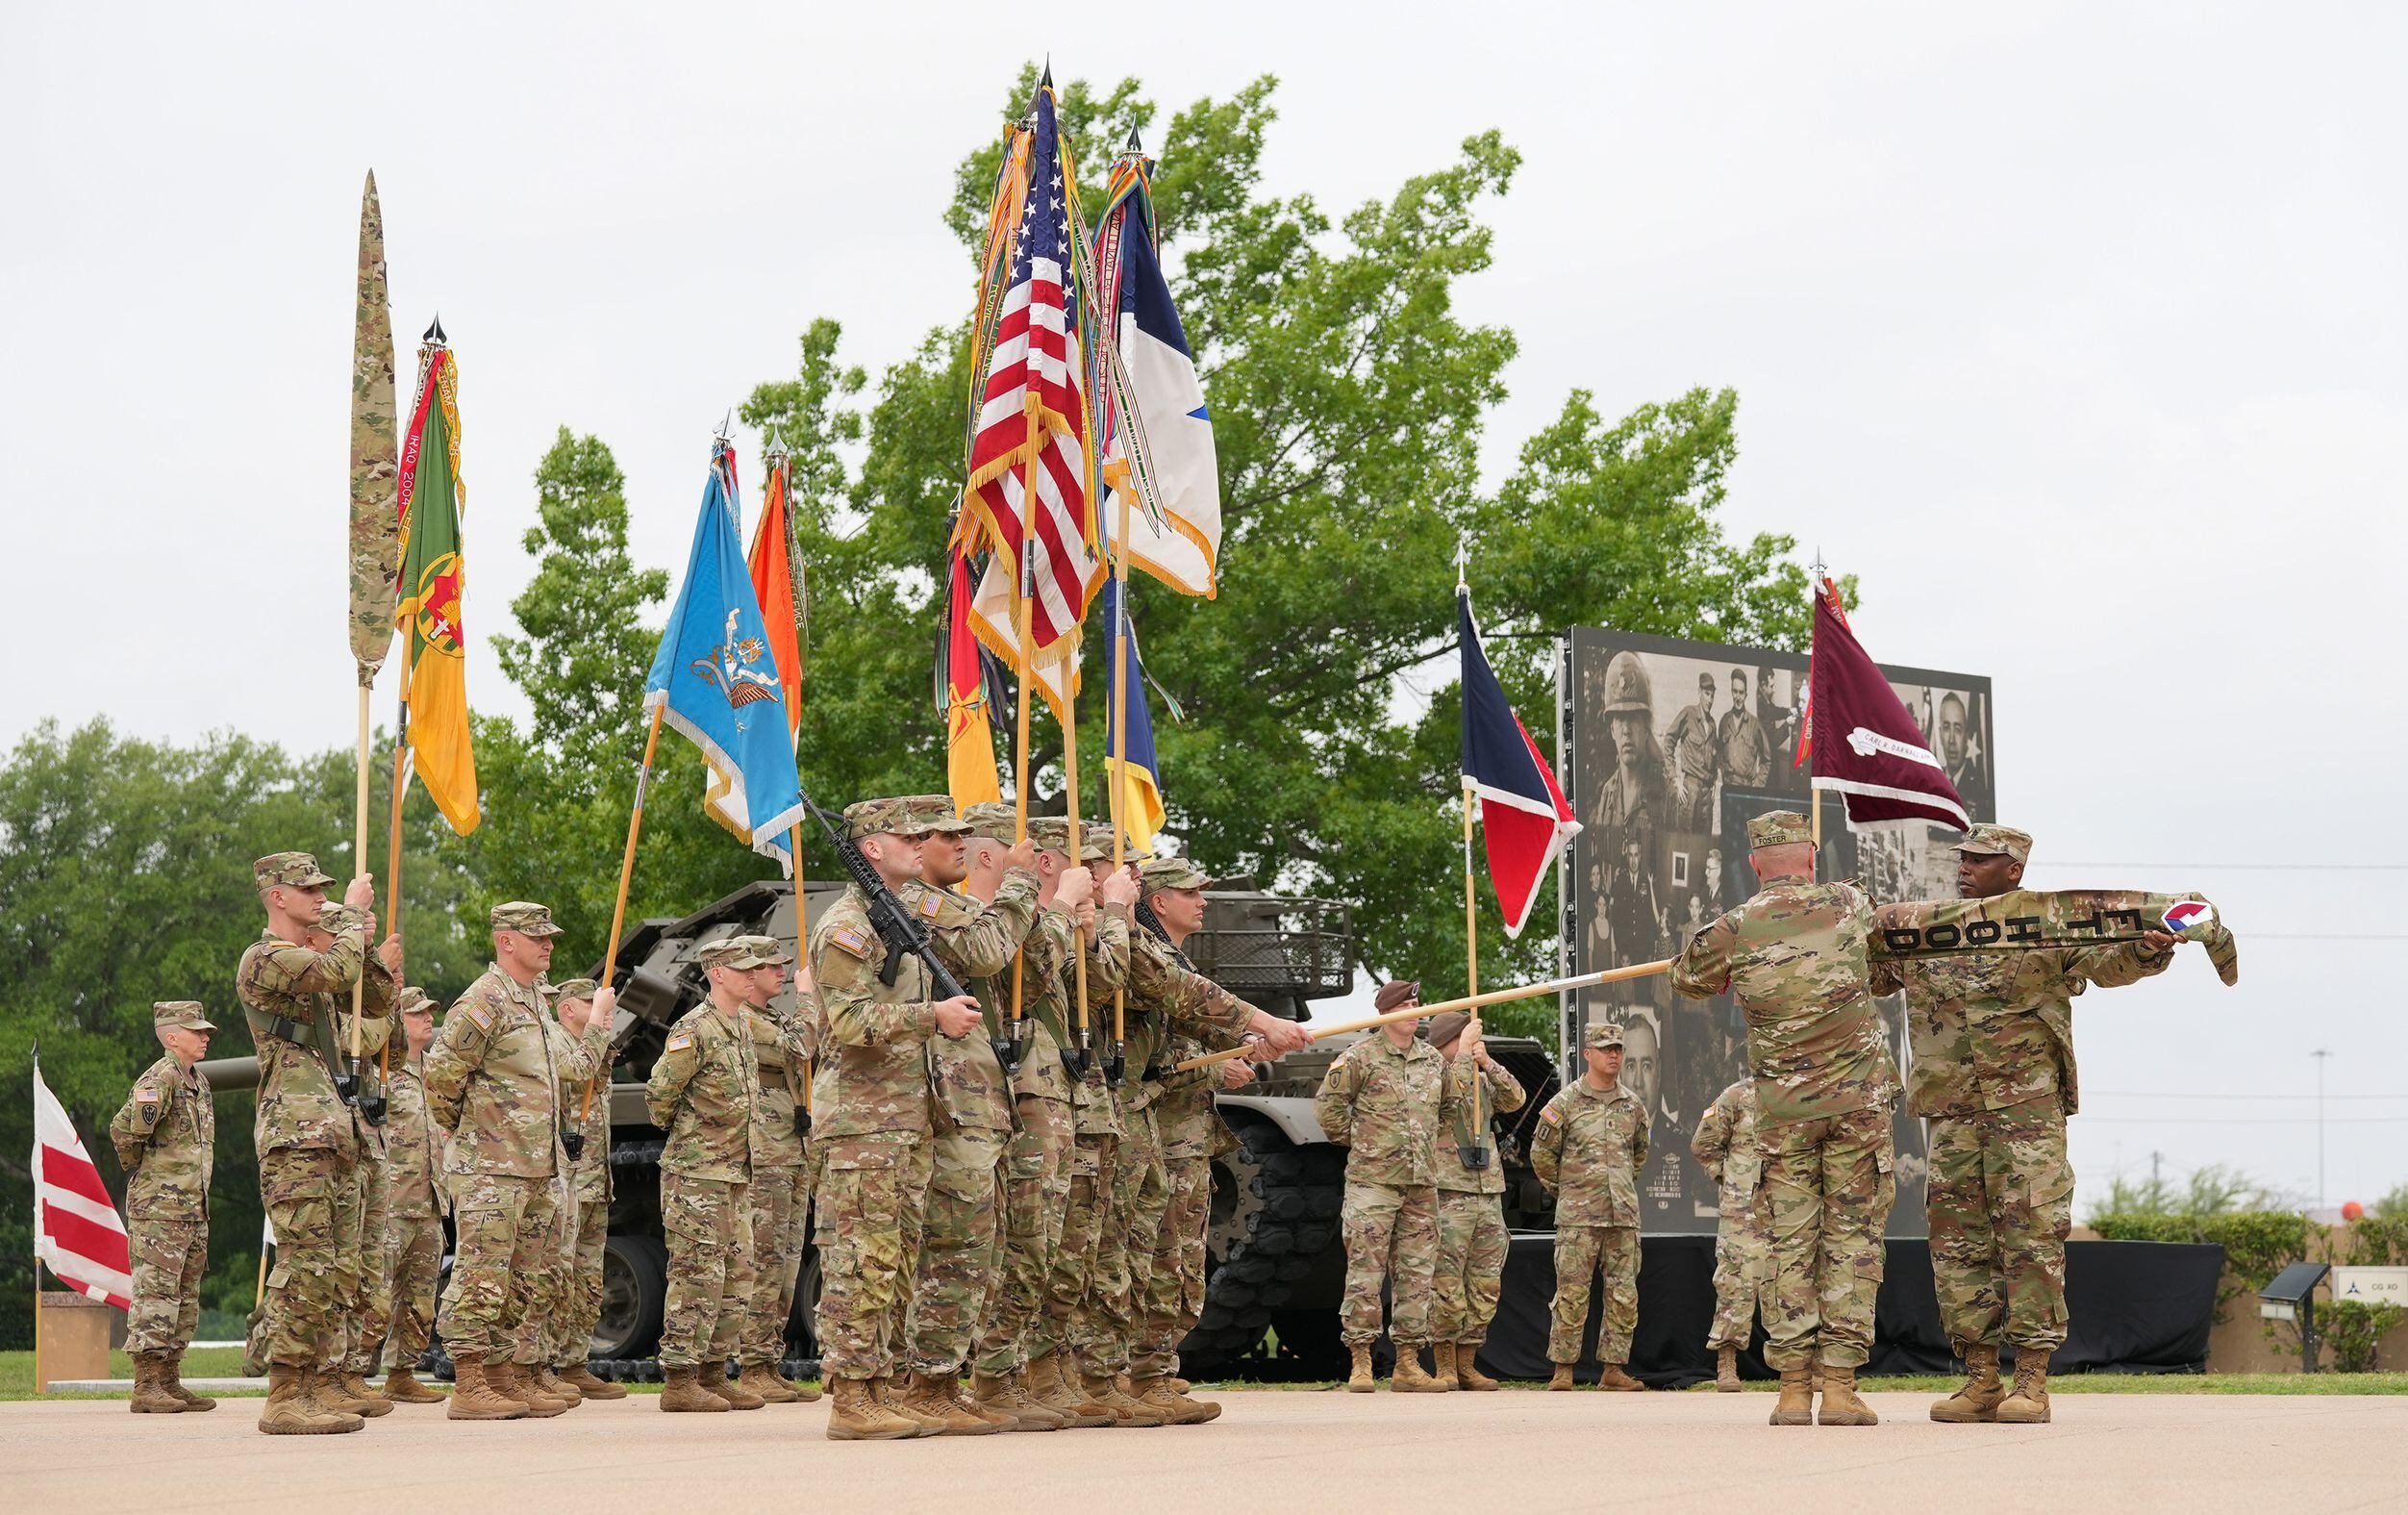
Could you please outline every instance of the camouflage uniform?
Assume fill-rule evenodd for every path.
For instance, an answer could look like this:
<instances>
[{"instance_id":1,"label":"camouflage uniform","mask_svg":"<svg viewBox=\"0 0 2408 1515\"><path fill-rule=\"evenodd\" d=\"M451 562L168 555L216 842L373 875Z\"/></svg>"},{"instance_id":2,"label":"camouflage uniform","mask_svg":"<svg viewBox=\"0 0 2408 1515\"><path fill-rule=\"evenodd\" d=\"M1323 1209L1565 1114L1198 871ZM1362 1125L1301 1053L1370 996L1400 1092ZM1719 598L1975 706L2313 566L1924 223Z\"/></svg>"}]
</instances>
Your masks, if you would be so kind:
<instances>
[{"instance_id":1,"label":"camouflage uniform","mask_svg":"<svg viewBox=\"0 0 2408 1515\"><path fill-rule=\"evenodd\" d=\"M1564 1087L1542 1111L1531 1142L1532 1170L1556 1199L1554 1255L1556 1281L1547 1351L1551 1363L1565 1367L1579 1361L1594 1275L1603 1268L1606 1292L1596 1359L1606 1365L1628 1364L1638 1311L1636 1288L1640 1258L1637 1174L1646 1161L1649 1145L1647 1113L1619 1083L1604 1093L1592 1088L1585 1076ZM1619 1047L1620 1027L1602 1023L1592 1027L1583 1044L1588 1048Z\"/></svg>"},{"instance_id":2,"label":"camouflage uniform","mask_svg":"<svg viewBox=\"0 0 2408 1515\"><path fill-rule=\"evenodd\" d=\"M1755 1090L1752 1078L1741 1078L1725 1088L1702 1117L1690 1145L1693 1155L1718 1186L1718 1215L1715 1268L1716 1311L1707 1345L1710 1351L1726 1346L1743 1350L1748 1346L1760 1308L1768 1322L1772 1316L1769 1223L1762 1184L1764 1158L1758 1136Z\"/></svg>"},{"instance_id":3,"label":"camouflage uniform","mask_svg":"<svg viewBox=\"0 0 2408 1515\"><path fill-rule=\"evenodd\" d=\"M389 1091L386 1134L388 1170L387 1292L391 1313L385 1340L384 1363L388 1370L414 1370L430 1343L443 1245L444 1199L440 1186L444 1139L429 1120L421 1061L405 1057L396 1063Z\"/></svg>"},{"instance_id":4,"label":"camouflage uniform","mask_svg":"<svg viewBox=\"0 0 2408 1515\"><path fill-rule=\"evenodd\" d=\"M334 1370L345 1346L341 1307L350 1291L344 1268L343 1230L357 1225L353 1168L358 1159L357 1118L339 1098L317 1048L318 1027L337 1038L352 987L364 979L364 1005L379 1013L394 990L389 972L368 956L365 921L347 915L324 952L267 933L247 948L237 970L237 989L260 1061L254 1141L260 1163L262 1199L278 1242L262 1311L261 1352L272 1366ZM306 853L278 853L253 865L259 887L333 883Z\"/></svg>"},{"instance_id":5,"label":"camouflage uniform","mask_svg":"<svg viewBox=\"0 0 2408 1515\"><path fill-rule=\"evenodd\" d=\"M214 1124L211 1087L206 1076L165 1054L145 1071L110 1124L111 1139L126 1175L125 1209L133 1280L125 1349L131 1356L153 1352L176 1355L187 1350L197 1324L199 1287L206 1272L208 1248L208 1193L213 1170ZM154 1024L213 1030L196 1001L163 1001L154 1005Z\"/></svg>"},{"instance_id":6,"label":"camouflage uniform","mask_svg":"<svg viewBox=\"0 0 2408 1515\"><path fill-rule=\"evenodd\" d=\"M650 1120L668 1133L661 1162L663 1225L670 1249L670 1270L659 1356L664 1368L722 1369L742 1342L756 1281L749 1188L764 1134L757 1120L761 1085L752 1011L741 1003L724 1009L709 998L673 1025L645 1090ZM711 943L696 955L704 967L754 968L772 960L752 951L751 939L741 937Z\"/></svg>"},{"instance_id":7,"label":"camouflage uniform","mask_svg":"<svg viewBox=\"0 0 2408 1515\"><path fill-rule=\"evenodd\" d=\"M812 1169L806 1161L808 1146L795 1119L806 1067L815 1055L817 1041L806 1021L807 1005L798 1004L790 1013L761 1009L749 1014L759 1083L754 1109L752 1176L747 1196L753 1250L753 1289L740 1330L738 1352L740 1365L774 1368L783 1363L808 1222ZM772 941L781 961L788 954Z\"/></svg>"},{"instance_id":8,"label":"camouflage uniform","mask_svg":"<svg viewBox=\"0 0 2408 1515\"><path fill-rule=\"evenodd\" d=\"M538 1246L540 1262L527 1280L527 1306L514 1336L513 1361L545 1371L558 1364L582 1360L586 1352L567 1353L564 1330L574 1312L576 1249L581 1225L574 1164L567 1156L564 1141L550 1189L550 1216ZM576 1127L579 1095L588 1079L578 1074L577 1041L558 1023L556 1006L562 990L547 984L539 986L539 997L545 1007L539 1023L549 1043L557 1123L564 1131Z\"/></svg>"},{"instance_id":9,"label":"camouflage uniform","mask_svg":"<svg viewBox=\"0 0 2408 1515\"><path fill-rule=\"evenodd\" d=\"M907 1368L916 1374L941 1376L961 1372L969 1356L973 1333L994 1290L999 1252L1000 1173L1014 1125L1013 1096L990 1040L979 1030L960 1040L937 1037L929 1043L929 1064L940 1118L931 1145L931 1176L923 1206L912 1299L906 1324ZM1006 874L992 900L984 904L959 890L911 884L900 896L928 927L939 958L983 1003L995 993L992 976L1007 971L1034 922L1038 879L1033 871L1015 868ZM917 811L932 831L967 831L940 795L942 814Z\"/></svg>"},{"instance_id":10,"label":"camouflage uniform","mask_svg":"<svg viewBox=\"0 0 2408 1515\"><path fill-rule=\"evenodd\" d=\"M1474 1121L1474 1092L1485 1087L1485 1108L1493 1113L1510 1113L1524 1106L1527 1092L1501 1064L1483 1071L1467 1055L1447 1060L1442 1084L1433 1157L1437 1210L1437 1250L1432 1294L1432 1334L1435 1342L1457 1344L1460 1353L1476 1352L1496 1309L1509 1242L1501 1202L1505 1183L1492 1128L1486 1119ZM1484 1167L1467 1167L1461 1153L1468 1146L1488 1154Z\"/></svg>"},{"instance_id":11,"label":"camouflage uniform","mask_svg":"<svg viewBox=\"0 0 2408 1515\"><path fill-rule=\"evenodd\" d=\"M345 1373L364 1376L374 1372L391 1318L392 1302L388 1286L385 1251L389 1213L389 1182L388 1132L362 1117L357 1124L360 1157L355 1166L353 1190L357 1220L346 1248L344 1272L351 1288L343 1366ZM375 1054L364 1051L361 1062L364 1084L374 1075L368 1071ZM387 1040L371 1023L363 1034L374 1037L374 1046Z\"/></svg>"},{"instance_id":12,"label":"camouflage uniform","mask_svg":"<svg viewBox=\"0 0 2408 1515\"><path fill-rule=\"evenodd\" d=\"M2069 1001L2091 984L2119 988L2164 971L2173 957L2131 944L1882 961L1872 970L1872 994L1907 993L1911 1051L1907 1113L1927 1119L1931 1168L1927 1203L1931 1257L1943 1324L1959 1357L1972 1345L2007 1345L2051 1354L2066 1340L2065 1256L2074 1179L2066 1149L2066 1121L2078 1104ZM1960 850L1998 853L2027 862L2030 837L2004 826L1976 826Z\"/></svg>"},{"instance_id":13,"label":"camouflage uniform","mask_svg":"<svg viewBox=\"0 0 2408 1515\"><path fill-rule=\"evenodd\" d=\"M1755 896L1696 933L1671 970L1674 989L1691 998L1735 994L1746 1019L1772 1237L1775 1309L1765 1357L1778 1371L1802 1370L1815 1363L1852 1371L1867 1361L1872 1338L1874 1301L1884 1266L1883 1233L1894 1188L1890 1108L1897 1093L1897 1077L1869 987L1868 945L1874 923L1868 897L1849 882L1816 883L1807 875L1775 875ZM1776 812L1750 821L1750 846L1759 848L1807 841L1804 817Z\"/></svg>"},{"instance_id":14,"label":"camouflage uniform","mask_svg":"<svg viewBox=\"0 0 2408 1515\"><path fill-rule=\"evenodd\" d=\"M445 1186L455 1210L456 1246L452 1277L439 1304L439 1327L453 1356L533 1363L534 1346L519 1330L545 1287L560 1179L566 1170L558 1092L564 1081L597 1076L607 1056L609 1027L598 1018L569 1048L576 1061L564 1069L539 992L491 966L455 1004L425 1058L423 1079L430 1122L451 1135L444 1165ZM543 907L514 902L493 911L493 928L541 936L558 932Z\"/></svg>"},{"instance_id":15,"label":"camouflage uniform","mask_svg":"<svg viewBox=\"0 0 2408 1515\"><path fill-rule=\"evenodd\" d=\"M1350 1346L1369 1344L1380 1336L1382 1283L1391 1288L1394 1311L1391 1337L1400 1356L1430 1343L1430 1293L1437 1263L1435 1165L1433 1160L1445 1060L1424 1041L1411 1041L1401 1049L1381 1030L1351 1045L1328 1067L1315 1102L1316 1117L1332 1142L1349 1149L1342 1214L1347 1264L1341 1337Z\"/></svg>"},{"instance_id":16,"label":"camouflage uniform","mask_svg":"<svg viewBox=\"0 0 2408 1515\"><path fill-rule=\"evenodd\" d=\"M562 1094L564 1119L583 1135L583 1146L567 1177L565 1203L574 1211L565 1245L568 1273L561 1309L548 1335L546 1360L557 1367L582 1363L589 1356L602 1307L605 1252L615 1189L611 1161L610 1084L607 1067L593 1077L565 1087ZM589 997L596 986L587 980L573 980L561 986L562 997Z\"/></svg>"},{"instance_id":17,"label":"camouflage uniform","mask_svg":"<svg viewBox=\"0 0 2408 1515\"><path fill-rule=\"evenodd\" d=\"M1067 1345L1091 1376L1116 1376L1126 1368L1128 1343L1125 1329L1132 1287L1127 1235L1144 1165L1124 1162L1121 1147L1130 1135L1126 1102L1107 1082L1103 1066L1109 1052L1109 1002L1114 990L1126 986L1132 935L1125 910L1100 910L1093 939L1085 946L1090 1016L1096 1048L1077 1084L1069 1194L1060 1251L1048 1289L1047 1321L1041 1325L1031 1354L1041 1356ZM1075 995L1074 969L1066 966L1062 975L1066 998Z\"/></svg>"}]
</instances>

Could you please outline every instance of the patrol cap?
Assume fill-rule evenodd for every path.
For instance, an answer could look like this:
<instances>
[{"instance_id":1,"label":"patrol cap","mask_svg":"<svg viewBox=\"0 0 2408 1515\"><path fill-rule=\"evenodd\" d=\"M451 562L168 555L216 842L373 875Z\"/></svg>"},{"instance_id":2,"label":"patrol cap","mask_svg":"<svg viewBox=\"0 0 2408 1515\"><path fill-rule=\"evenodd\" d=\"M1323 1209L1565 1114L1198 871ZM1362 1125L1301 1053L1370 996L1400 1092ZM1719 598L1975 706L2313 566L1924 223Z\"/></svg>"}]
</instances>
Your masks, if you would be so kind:
<instances>
[{"instance_id":1,"label":"patrol cap","mask_svg":"<svg viewBox=\"0 0 2408 1515\"><path fill-rule=\"evenodd\" d=\"M946 794L905 796L907 811L921 823L923 831L951 835L964 835L971 830L970 825L959 817L952 800Z\"/></svg>"},{"instance_id":2,"label":"patrol cap","mask_svg":"<svg viewBox=\"0 0 2408 1515\"><path fill-rule=\"evenodd\" d=\"M1071 851L1067 820L1059 816L1030 816L1027 822L1028 834L1041 849L1067 854Z\"/></svg>"},{"instance_id":3,"label":"patrol cap","mask_svg":"<svg viewBox=\"0 0 2408 1515\"><path fill-rule=\"evenodd\" d=\"M335 883L335 878L320 870L313 854L299 851L277 852L258 859L253 864L256 888L263 889L278 886L310 887Z\"/></svg>"},{"instance_id":4,"label":"patrol cap","mask_svg":"<svg viewBox=\"0 0 2408 1515\"><path fill-rule=\"evenodd\" d=\"M1374 1010L1383 1014L1401 1007L1410 999L1418 1000L1419 982L1412 980L1392 980L1380 986L1374 997Z\"/></svg>"},{"instance_id":5,"label":"patrol cap","mask_svg":"<svg viewBox=\"0 0 2408 1515\"><path fill-rule=\"evenodd\" d=\"M1083 841L1080 861L1084 863L1106 862L1111 861L1114 831L1109 822L1088 821L1082 823Z\"/></svg>"},{"instance_id":6,"label":"patrol cap","mask_svg":"<svg viewBox=\"0 0 2408 1515\"><path fill-rule=\"evenodd\" d=\"M845 839L856 842L872 835L889 834L909 838L924 835L927 828L912 812L910 799L902 797L886 797L858 801L844 808Z\"/></svg>"},{"instance_id":7,"label":"patrol cap","mask_svg":"<svg viewBox=\"0 0 2408 1515\"><path fill-rule=\"evenodd\" d=\"M1747 823L1747 835L1750 850L1759 850L1791 845L1811 844L1813 839L1808 818L1800 813L1786 811L1773 811L1750 819Z\"/></svg>"},{"instance_id":8,"label":"patrol cap","mask_svg":"<svg viewBox=\"0 0 2408 1515\"><path fill-rule=\"evenodd\" d=\"M153 1009L155 1026L174 1026L195 1030L215 1030L214 1024L206 1019L202 1002L189 1000L155 1001Z\"/></svg>"},{"instance_id":9,"label":"patrol cap","mask_svg":"<svg viewBox=\"0 0 2408 1515\"><path fill-rule=\"evenodd\" d=\"M984 801L970 806L960 814L970 834L992 840L1009 846L1013 842L1016 826L1016 811L1013 805L1000 801Z\"/></svg>"},{"instance_id":10,"label":"patrol cap","mask_svg":"<svg viewBox=\"0 0 2408 1515\"><path fill-rule=\"evenodd\" d=\"M548 906L529 901L512 901L493 906L489 915L490 929L497 931L510 931L532 937L547 937L559 934L561 929L552 920Z\"/></svg>"},{"instance_id":11,"label":"patrol cap","mask_svg":"<svg viewBox=\"0 0 2408 1515\"><path fill-rule=\"evenodd\" d=\"M740 935L717 939L696 949L695 958L704 968L755 969L781 961L775 943L759 936Z\"/></svg>"},{"instance_id":12,"label":"patrol cap","mask_svg":"<svg viewBox=\"0 0 2408 1515\"><path fill-rule=\"evenodd\" d=\"M1993 823L1975 824L1954 849L1961 854L1981 855L2003 855L2019 864L2028 864L2032 841L2030 835L2018 829Z\"/></svg>"},{"instance_id":13,"label":"patrol cap","mask_svg":"<svg viewBox=\"0 0 2408 1515\"><path fill-rule=\"evenodd\" d=\"M1620 1048L1623 1045L1624 1029L1620 1023L1609 1021L1601 1021L1592 1024L1586 1032L1583 1044L1586 1049Z\"/></svg>"},{"instance_id":14,"label":"patrol cap","mask_svg":"<svg viewBox=\"0 0 2408 1515\"><path fill-rule=\"evenodd\" d=\"M1432 1046L1442 1047L1460 1037L1472 1019L1468 1012L1449 1011L1430 1018L1423 1023L1424 1033Z\"/></svg>"},{"instance_id":15,"label":"patrol cap","mask_svg":"<svg viewBox=\"0 0 2408 1515\"><path fill-rule=\"evenodd\" d=\"M598 985L594 979L588 977L579 977L564 981L553 989L553 995L558 999L575 999L591 1000L597 993Z\"/></svg>"},{"instance_id":16,"label":"patrol cap","mask_svg":"<svg viewBox=\"0 0 2408 1515\"><path fill-rule=\"evenodd\" d=\"M1207 884L1207 877L1186 859L1173 856L1158 856L1150 859L1141 866L1138 873L1141 895L1150 896L1166 890L1203 890Z\"/></svg>"},{"instance_id":17,"label":"patrol cap","mask_svg":"<svg viewBox=\"0 0 2408 1515\"><path fill-rule=\"evenodd\" d=\"M401 991L395 1005L396 1012L403 1015L419 1014L432 1014L436 1004L421 987L408 986ZM590 981L572 980L572 984ZM564 986L564 991L570 986Z\"/></svg>"},{"instance_id":18,"label":"patrol cap","mask_svg":"<svg viewBox=\"0 0 2408 1515\"><path fill-rule=\"evenodd\" d=\"M756 956L764 958L763 966L771 963L785 965L794 962L794 955L780 939L765 934L750 934L737 939L746 944Z\"/></svg>"}]
</instances>

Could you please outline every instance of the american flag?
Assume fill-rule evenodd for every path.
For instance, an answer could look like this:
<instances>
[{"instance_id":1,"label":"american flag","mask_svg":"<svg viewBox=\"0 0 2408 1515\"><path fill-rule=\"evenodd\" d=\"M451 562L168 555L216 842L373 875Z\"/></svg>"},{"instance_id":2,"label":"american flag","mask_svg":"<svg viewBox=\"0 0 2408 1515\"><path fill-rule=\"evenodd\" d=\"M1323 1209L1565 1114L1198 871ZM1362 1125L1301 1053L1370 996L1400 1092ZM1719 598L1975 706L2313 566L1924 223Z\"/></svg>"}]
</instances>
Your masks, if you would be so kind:
<instances>
[{"instance_id":1,"label":"american flag","mask_svg":"<svg viewBox=\"0 0 2408 1515\"><path fill-rule=\"evenodd\" d=\"M970 449L968 505L1000 567L1031 566L1031 650L1040 654L1073 635L1101 581L1101 559L1094 544L1078 305L1072 285L1074 191L1067 183L1051 88L1041 88L1037 95L1022 202ZM1038 442L1033 466L1027 458L1031 399L1037 410ZM1033 527L1034 551L1023 558L1024 523ZM1023 481L1034 477L1034 512L1023 499Z\"/></svg>"}]
</instances>

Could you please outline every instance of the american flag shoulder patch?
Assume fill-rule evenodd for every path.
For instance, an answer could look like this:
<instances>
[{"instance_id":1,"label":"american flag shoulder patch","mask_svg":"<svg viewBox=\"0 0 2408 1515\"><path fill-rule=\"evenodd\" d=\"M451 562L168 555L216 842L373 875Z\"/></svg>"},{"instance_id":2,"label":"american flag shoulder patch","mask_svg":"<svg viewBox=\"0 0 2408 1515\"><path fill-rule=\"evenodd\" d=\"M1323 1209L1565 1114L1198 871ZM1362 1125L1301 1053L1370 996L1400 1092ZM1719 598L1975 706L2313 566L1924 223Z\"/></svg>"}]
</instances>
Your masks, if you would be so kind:
<instances>
[{"instance_id":1,"label":"american flag shoulder patch","mask_svg":"<svg viewBox=\"0 0 2408 1515\"><path fill-rule=\"evenodd\" d=\"M932 891L923 896L919 907L919 915L932 921L937 919L942 911L945 902L944 896Z\"/></svg>"},{"instance_id":2,"label":"american flag shoulder patch","mask_svg":"<svg viewBox=\"0 0 2408 1515\"><path fill-rule=\"evenodd\" d=\"M157 1089L143 1088L136 1091L136 1098L138 1102L146 1104L151 1104L159 1102L161 1096Z\"/></svg>"},{"instance_id":3,"label":"american flag shoulder patch","mask_svg":"<svg viewBox=\"0 0 2408 1515\"><path fill-rule=\"evenodd\" d=\"M490 1011L479 1001L469 1000L461 1007L464 1013L482 1029L489 1031L492 1028L492 1019Z\"/></svg>"},{"instance_id":4,"label":"american flag shoulder patch","mask_svg":"<svg viewBox=\"0 0 2408 1515\"><path fill-rule=\"evenodd\" d=\"M827 939L829 943L859 958L865 959L869 954L869 945L865 933L855 928L843 927L832 931Z\"/></svg>"},{"instance_id":5,"label":"american flag shoulder patch","mask_svg":"<svg viewBox=\"0 0 2408 1515\"><path fill-rule=\"evenodd\" d=\"M665 1051L677 1051L692 1047L692 1036L688 1033L679 1033L669 1037L665 1046Z\"/></svg>"},{"instance_id":6,"label":"american flag shoulder patch","mask_svg":"<svg viewBox=\"0 0 2408 1515\"><path fill-rule=\"evenodd\" d=\"M1550 1103L1543 1112L1541 1118L1542 1122L1552 1124L1561 1123L1561 1113L1556 1106Z\"/></svg>"}]
</instances>

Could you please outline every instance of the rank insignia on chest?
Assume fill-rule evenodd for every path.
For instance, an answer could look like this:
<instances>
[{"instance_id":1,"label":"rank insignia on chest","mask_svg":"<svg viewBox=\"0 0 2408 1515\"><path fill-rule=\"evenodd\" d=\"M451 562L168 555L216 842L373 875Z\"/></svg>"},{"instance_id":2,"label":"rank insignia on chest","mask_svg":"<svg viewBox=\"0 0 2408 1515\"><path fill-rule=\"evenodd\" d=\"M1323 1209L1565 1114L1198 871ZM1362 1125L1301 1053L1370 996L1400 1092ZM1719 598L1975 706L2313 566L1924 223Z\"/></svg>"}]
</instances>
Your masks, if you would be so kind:
<instances>
[{"instance_id":1,"label":"rank insignia on chest","mask_svg":"<svg viewBox=\"0 0 2408 1515\"><path fill-rule=\"evenodd\" d=\"M933 921L939 918L943 909L944 897L941 895L933 892L924 896L921 900L918 913L924 918Z\"/></svg>"},{"instance_id":2,"label":"rank insignia on chest","mask_svg":"<svg viewBox=\"0 0 2408 1515\"><path fill-rule=\"evenodd\" d=\"M869 944L865 934L857 929L846 927L832 931L828 939L831 944L857 957L865 959L869 953ZM935 903L935 896L930 897L930 904Z\"/></svg>"},{"instance_id":3,"label":"rank insignia on chest","mask_svg":"<svg viewBox=\"0 0 2408 1515\"><path fill-rule=\"evenodd\" d=\"M693 1044L691 1034L680 1033L669 1037L665 1046L665 1050L673 1052L690 1048Z\"/></svg>"}]
</instances>

